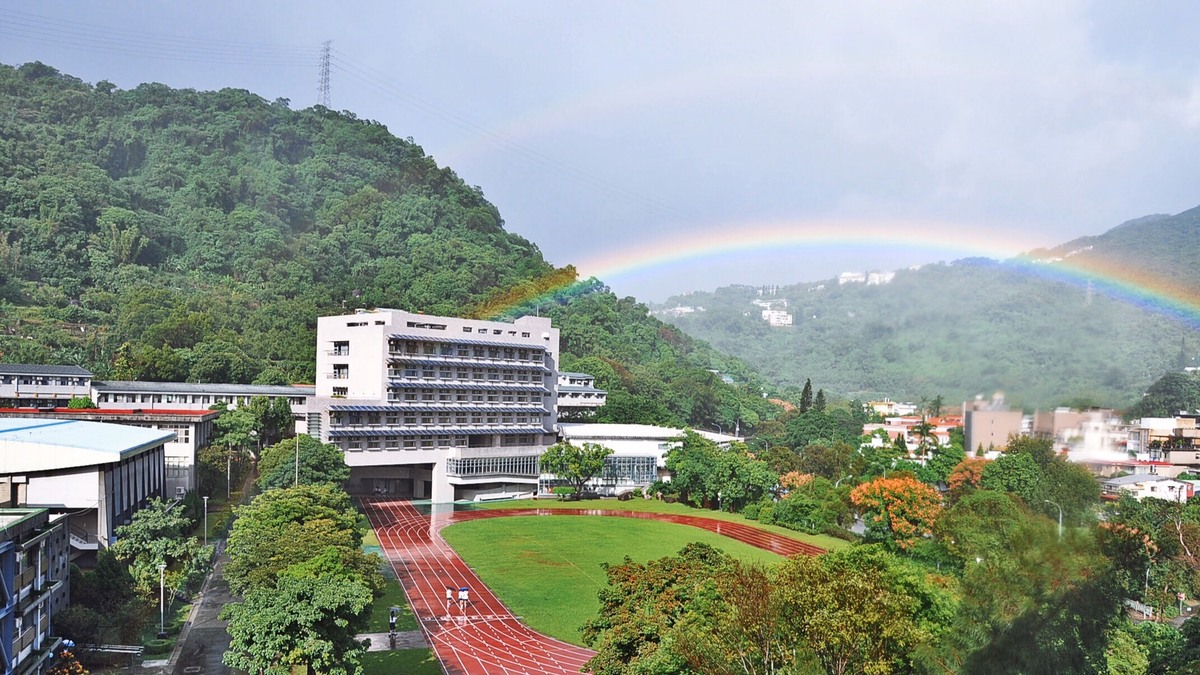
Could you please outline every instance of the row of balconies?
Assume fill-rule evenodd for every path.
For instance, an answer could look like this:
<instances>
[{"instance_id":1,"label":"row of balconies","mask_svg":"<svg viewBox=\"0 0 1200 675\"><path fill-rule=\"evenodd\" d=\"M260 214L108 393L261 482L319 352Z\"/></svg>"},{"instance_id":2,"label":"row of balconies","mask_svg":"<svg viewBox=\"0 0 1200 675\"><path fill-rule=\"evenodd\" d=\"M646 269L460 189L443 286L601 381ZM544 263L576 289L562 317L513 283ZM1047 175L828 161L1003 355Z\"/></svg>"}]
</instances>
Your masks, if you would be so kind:
<instances>
[{"instance_id":1,"label":"row of balconies","mask_svg":"<svg viewBox=\"0 0 1200 675\"><path fill-rule=\"evenodd\" d=\"M544 355L539 353L536 358L532 357L523 359L518 357L461 355L441 354L418 354L389 350L388 359L397 361L410 360L444 360L464 364L476 364L485 365L489 363L517 363L528 364L532 366L544 366Z\"/></svg>"}]
</instances>

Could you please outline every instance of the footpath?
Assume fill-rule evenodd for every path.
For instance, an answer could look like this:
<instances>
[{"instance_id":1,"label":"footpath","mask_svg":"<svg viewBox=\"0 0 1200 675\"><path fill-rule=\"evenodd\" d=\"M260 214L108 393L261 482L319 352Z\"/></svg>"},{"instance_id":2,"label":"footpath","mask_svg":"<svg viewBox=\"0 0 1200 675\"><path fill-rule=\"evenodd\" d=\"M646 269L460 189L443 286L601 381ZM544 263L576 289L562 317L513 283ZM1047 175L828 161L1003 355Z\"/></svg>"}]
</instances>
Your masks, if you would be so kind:
<instances>
[{"instance_id":1,"label":"footpath","mask_svg":"<svg viewBox=\"0 0 1200 675\"><path fill-rule=\"evenodd\" d=\"M196 598L191 615L181 631L174 650L169 659L146 660L123 671L135 675L233 675L235 671L222 663L222 655L229 649L230 639L226 628L227 623L219 618L220 610L235 599L223 577L224 566L228 560L222 539L217 545L217 555L214 567ZM429 644L421 631L397 632L391 640L387 632L359 635L360 640L368 637L371 641L369 651L428 648Z\"/></svg>"}]
</instances>

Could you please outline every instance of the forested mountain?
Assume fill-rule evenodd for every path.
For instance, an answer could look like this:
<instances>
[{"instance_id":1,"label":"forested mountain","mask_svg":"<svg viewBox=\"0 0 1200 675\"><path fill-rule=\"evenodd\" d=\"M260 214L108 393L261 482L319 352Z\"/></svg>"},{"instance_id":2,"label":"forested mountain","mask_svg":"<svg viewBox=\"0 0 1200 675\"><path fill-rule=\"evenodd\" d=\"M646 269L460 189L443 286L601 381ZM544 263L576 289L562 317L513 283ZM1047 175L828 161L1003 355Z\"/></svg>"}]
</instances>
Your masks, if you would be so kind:
<instances>
[{"instance_id":1,"label":"forested mountain","mask_svg":"<svg viewBox=\"0 0 1200 675\"><path fill-rule=\"evenodd\" d=\"M93 86L39 63L0 67L0 361L77 364L103 378L216 382L312 382L316 317L359 307L390 307L457 316L491 314L514 289L556 287L575 277L572 269L553 270L532 242L506 231L497 209L447 167L439 167L416 143L393 136L383 125L319 107L293 111L286 100L270 102L242 89L200 92L147 83L127 91L103 81ZM746 369L647 315L645 306L617 298L596 280L548 297L546 309L563 328L564 367L596 367L616 406L609 415L641 407L659 422L702 425L774 414ZM726 385L709 368L737 371L743 386Z\"/></svg>"},{"instance_id":2,"label":"forested mountain","mask_svg":"<svg viewBox=\"0 0 1200 675\"><path fill-rule=\"evenodd\" d=\"M1003 391L1009 402L1026 408L1078 404L1122 407L1132 404L1162 373L1195 364L1200 340L1193 323L1143 305L1136 296L1108 294L1109 270L1119 270L1121 278L1143 279L1158 297L1200 299L1200 273L1193 253L1200 247L1200 208L1172 216L1155 216L1132 221L1105 233L1015 260L969 259L899 271L890 283L879 285L830 281L781 287L762 296L756 288L736 286L671 298L662 307L691 306L705 309L668 319L683 330L773 376L777 385L799 387L809 378L833 393L863 399L880 396L916 401L941 395L950 403ZM792 327L768 327L754 301L785 301L795 323ZM1094 270L1092 285L1081 275L1061 273L1066 258L1072 269Z\"/></svg>"}]
</instances>

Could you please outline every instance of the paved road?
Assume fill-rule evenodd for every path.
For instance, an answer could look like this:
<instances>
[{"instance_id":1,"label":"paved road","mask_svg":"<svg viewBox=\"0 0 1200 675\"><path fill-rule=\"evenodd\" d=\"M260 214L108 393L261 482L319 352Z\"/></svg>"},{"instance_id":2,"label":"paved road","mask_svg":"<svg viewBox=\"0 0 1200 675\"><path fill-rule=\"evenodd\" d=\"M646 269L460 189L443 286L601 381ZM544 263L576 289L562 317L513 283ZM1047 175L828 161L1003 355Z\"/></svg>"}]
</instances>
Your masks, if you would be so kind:
<instances>
[{"instance_id":1,"label":"paved road","mask_svg":"<svg viewBox=\"0 0 1200 675\"><path fill-rule=\"evenodd\" d=\"M222 546L212 573L206 583L193 613L191 624L185 634L181 635L180 645L173 656L173 664L169 671L173 675L224 675L234 672L222 663L222 655L229 647L230 639L226 629L227 622L220 620L218 616L222 608L233 601L234 597L223 577L223 569L227 559Z\"/></svg>"}]
</instances>

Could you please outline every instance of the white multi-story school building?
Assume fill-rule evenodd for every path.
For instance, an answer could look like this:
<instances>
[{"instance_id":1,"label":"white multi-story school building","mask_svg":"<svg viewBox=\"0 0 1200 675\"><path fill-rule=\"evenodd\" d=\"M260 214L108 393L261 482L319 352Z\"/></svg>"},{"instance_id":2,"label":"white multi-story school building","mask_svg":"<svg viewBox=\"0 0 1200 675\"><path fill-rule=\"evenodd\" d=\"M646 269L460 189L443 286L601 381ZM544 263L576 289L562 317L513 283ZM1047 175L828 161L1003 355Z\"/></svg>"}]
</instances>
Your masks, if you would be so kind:
<instances>
[{"instance_id":1,"label":"white multi-story school building","mask_svg":"<svg viewBox=\"0 0 1200 675\"><path fill-rule=\"evenodd\" d=\"M389 495L437 502L535 492L538 481L538 458L556 439L559 334L548 318L522 317L510 323L423 315L392 309L375 309L318 318L315 396L309 404L308 434L342 448L352 474L347 487L352 493Z\"/></svg>"}]
</instances>

